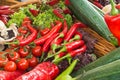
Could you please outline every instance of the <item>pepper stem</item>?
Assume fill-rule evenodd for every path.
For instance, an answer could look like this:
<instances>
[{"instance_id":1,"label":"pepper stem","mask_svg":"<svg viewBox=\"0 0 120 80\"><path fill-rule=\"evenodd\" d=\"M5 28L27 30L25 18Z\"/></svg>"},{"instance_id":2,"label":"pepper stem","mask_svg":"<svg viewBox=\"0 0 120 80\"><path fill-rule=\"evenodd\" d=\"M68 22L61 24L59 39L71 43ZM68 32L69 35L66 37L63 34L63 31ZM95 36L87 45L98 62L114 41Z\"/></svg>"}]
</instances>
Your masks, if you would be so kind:
<instances>
[{"instance_id":1,"label":"pepper stem","mask_svg":"<svg viewBox=\"0 0 120 80\"><path fill-rule=\"evenodd\" d=\"M112 8L110 13L111 15L115 15L119 14L118 8L117 10L115 6L116 5L114 1L115 0L110 0L110 3Z\"/></svg>"}]
</instances>

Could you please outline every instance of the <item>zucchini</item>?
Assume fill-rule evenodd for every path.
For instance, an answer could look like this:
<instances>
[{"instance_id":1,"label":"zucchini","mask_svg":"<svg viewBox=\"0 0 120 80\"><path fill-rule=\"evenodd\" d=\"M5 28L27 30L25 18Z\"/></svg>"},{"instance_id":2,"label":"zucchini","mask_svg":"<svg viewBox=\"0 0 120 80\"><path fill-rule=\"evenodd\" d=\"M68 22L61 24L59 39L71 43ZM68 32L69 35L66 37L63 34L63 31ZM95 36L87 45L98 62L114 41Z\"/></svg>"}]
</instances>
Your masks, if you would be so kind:
<instances>
[{"instance_id":1,"label":"zucchini","mask_svg":"<svg viewBox=\"0 0 120 80\"><path fill-rule=\"evenodd\" d=\"M96 10L95 6L91 5L93 3L91 3L87 0L80 0L74 1L76 0L70 0L70 3L72 4L68 5L68 9L69 7L70 9L76 17L76 18L82 22L87 25L95 31L100 35L110 42L114 44L114 45L118 45L117 39L116 39L110 31L105 21L103 16L97 11L99 10Z\"/></svg>"},{"instance_id":2,"label":"zucchini","mask_svg":"<svg viewBox=\"0 0 120 80\"><path fill-rule=\"evenodd\" d=\"M110 52L104 56L99 58L95 61L89 64L82 68L81 68L78 70L72 73L73 78L74 77L84 72L85 71L86 71L90 70L99 66L101 66L114 61L120 59L120 47L118 48L117 48L114 50Z\"/></svg>"},{"instance_id":3,"label":"zucchini","mask_svg":"<svg viewBox=\"0 0 120 80\"><path fill-rule=\"evenodd\" d=\"M120 80L120 59L115 61L114 61L105 65L97 67L93 69L83 73L84 74L80 74L77 78L76 76L76 80Z\"/></svg>"}]
</instances>

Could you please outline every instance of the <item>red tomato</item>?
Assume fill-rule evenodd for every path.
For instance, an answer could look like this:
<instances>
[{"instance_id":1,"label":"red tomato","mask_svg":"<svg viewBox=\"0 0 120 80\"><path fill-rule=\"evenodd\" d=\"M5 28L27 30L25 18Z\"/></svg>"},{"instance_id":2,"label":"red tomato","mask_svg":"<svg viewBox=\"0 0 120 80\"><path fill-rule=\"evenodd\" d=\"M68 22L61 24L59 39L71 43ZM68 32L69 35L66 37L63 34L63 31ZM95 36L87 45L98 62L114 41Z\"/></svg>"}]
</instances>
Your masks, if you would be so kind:
<instances>
[{"instance_id":1,"label":"red tomato","mask_svg":"<svg viewBox=\"0 0 120 80\"><path fill-rule=\"evenodd\" d=\"M11 61L7 62L7 63L4 68L4 70L9 71L11 72L16 70L17 68L17 66L15 62Z\"/></svg>"},{"instance_id":2,"label":"red tomato","mask_svg":"<svg viewBox=\"0 0 120 80\"><path fill-rule=\"evenodd\" d=\"M4 67L7 62L9 61L7 57L5 58L0 57L0 67ZM1 56L1 55L0 54L0 56Z\"/></svg>"},{"instance_id":3,"label":"red tomato","mask_svg":"<svg viewBox=\"0 0 120 80\"><path fill-rule=\"evenodd\" d=\"M32 56L33 57L28 59L29 65L31 67L35 67L38 63L38 61L36 57Z\"/></svg>"},{"instance_id":4,"label":"red tomato","mask_svg":"<svg viewBox=\"0 0 120 80\"><path fill-rule=\"evenodd\" d=\"M18 51L21 57L24 58L29 54L28 50L26 48L24 49L25 48L20 48L19 51Z\"/></svg>"},{"instance_id":5,"label":"red tomato","mask_svg":"<svg viewBox=\"0 0 120 80\"><path fill-rule=\"evenodd\" d=\"M41 56L42 54L42 50L41 46L35 46L32 50L32 54L37 57Z\"/></svg>"},{"instance_id":6,"label":"red tomato","mask_svg":"<svg viewBox=\"0 0 120 80\"><path fill-rule=\"evenodd\" d=\"M15 61L19 59L20 57L19 53L15 51L14 52L10 52L8 55L8 59L11 61Z\"/></svg>"},{"instance_id":7,"label":"red tomato","mask_svg":"<svg viewBox=\"0 0 120 80\"><path fill-rule=\"evenodd\" d=\"M29 62L24 58L22 58L17 64L18 69L21 70L26 70L29 66Z\"/></svg>"}]
</instances>

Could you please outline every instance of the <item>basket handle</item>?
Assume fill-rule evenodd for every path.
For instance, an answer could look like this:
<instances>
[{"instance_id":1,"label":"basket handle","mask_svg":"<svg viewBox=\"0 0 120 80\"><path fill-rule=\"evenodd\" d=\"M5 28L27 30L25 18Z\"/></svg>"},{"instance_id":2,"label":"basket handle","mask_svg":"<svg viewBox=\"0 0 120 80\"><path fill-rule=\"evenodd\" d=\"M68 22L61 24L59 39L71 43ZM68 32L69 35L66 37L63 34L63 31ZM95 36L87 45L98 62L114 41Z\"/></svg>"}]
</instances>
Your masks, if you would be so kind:
<instances>
[{"instance_id":1,"label":"basket handle","mask_svg":"<svg viewBox=\"0 0 120 80\"><path fill-rule=\"evenodd\" d=\"M29 4L40 3L41 0L29 0L25 2L20 2L14 5L10 6L11 9L18 8Z\"/></svg>"}]
</instances>

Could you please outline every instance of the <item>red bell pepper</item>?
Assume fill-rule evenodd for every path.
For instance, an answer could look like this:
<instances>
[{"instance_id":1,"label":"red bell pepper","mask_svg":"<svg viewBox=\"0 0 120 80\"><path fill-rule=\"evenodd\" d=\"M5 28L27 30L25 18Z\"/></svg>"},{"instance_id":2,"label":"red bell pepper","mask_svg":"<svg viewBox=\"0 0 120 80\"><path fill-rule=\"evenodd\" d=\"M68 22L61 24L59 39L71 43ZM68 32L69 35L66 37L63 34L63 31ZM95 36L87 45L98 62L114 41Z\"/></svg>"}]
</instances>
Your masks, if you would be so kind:
<instances>
[{"instance_id":1,"label":"red bell pepper","mask_svg":"<svg viewBox=\"0 0 120 80\"><path fill-rule=\"evenodd\" d=\"M114 4L113 0L110 0L112 6L111 15L106 14L104 17L105 20L110 30L113 34L118 40L120 46L120 13L119 15L117 8L116 10L115 3Z\"/></svg>"}]
</instances>

